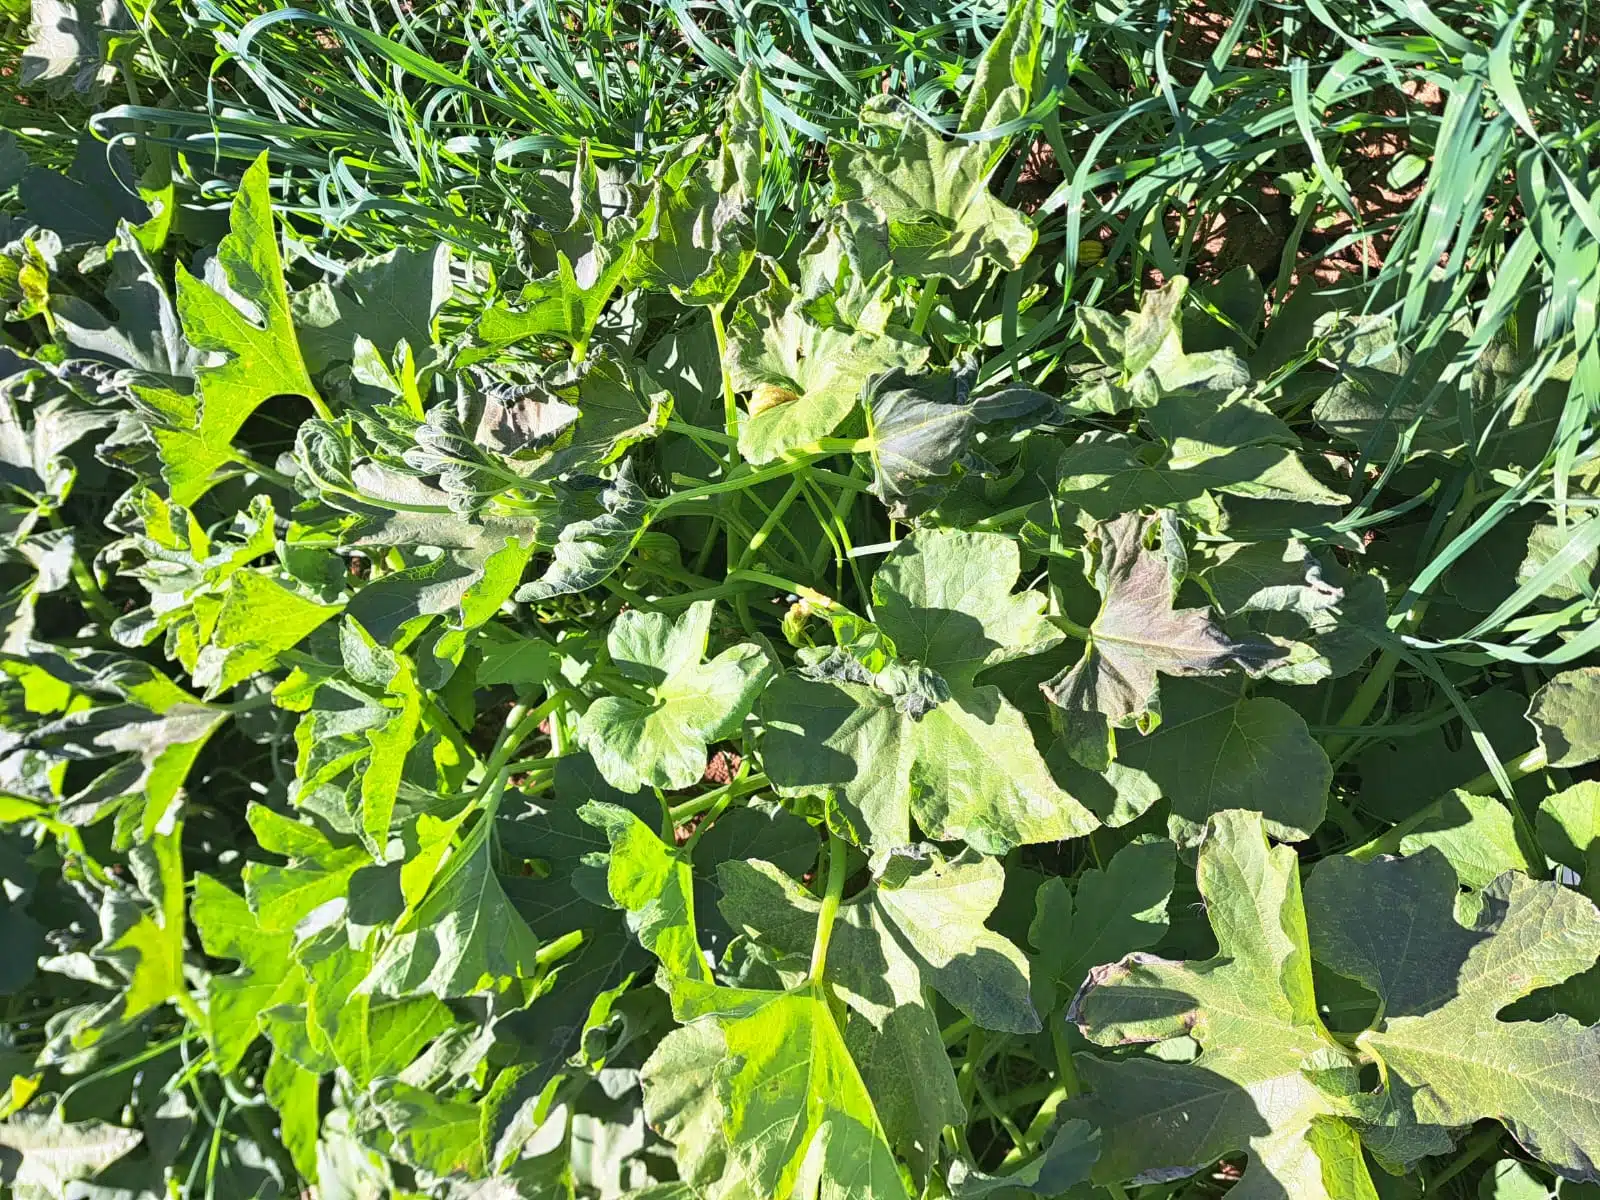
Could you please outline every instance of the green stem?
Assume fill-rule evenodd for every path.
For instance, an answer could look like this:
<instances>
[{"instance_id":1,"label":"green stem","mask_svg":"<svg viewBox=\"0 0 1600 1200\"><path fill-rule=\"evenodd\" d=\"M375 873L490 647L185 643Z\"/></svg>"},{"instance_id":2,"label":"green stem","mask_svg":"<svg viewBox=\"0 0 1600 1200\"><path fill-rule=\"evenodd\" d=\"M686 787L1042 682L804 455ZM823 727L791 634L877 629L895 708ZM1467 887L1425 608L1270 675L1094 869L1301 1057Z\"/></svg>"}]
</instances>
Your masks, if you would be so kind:
<instances>
[{"instance_id":1,"label":"green stem","mask_svg":"<svg viewBox=\"0 0 1600 1200\"><path fill-rule=\"evenodd\" d=\"M715 807L725 798L730 800L754 793L767 786L769 782L767 775L758 773L742 779L737 779L719 788L672 807L670 811L675 826L699 814Z\"/></svg>"},{"instance_id":2,"label":"green stem","mask_svg":"<svg viewBox=\"0 0 1600 1200\"><path fill-rule=\"evenodd\" d=\"M728 342L721 304L709 308L716 346L723 395L725 436L730 439L729 464L734 465L740 461L736 445L739 431L739 418L736 397L726 365Z\"/></svg>"},{"instance_id":3,"label":"green stem","mask_svg":"<svg viewBox=\"0 0 1600 1200\"><path fill-rule=\"evenodd\" d=\"M1077 1076L1070 1046L1067 1041L1065 1021L1057 1021L1052 1026L1052 1044L1055 1056L1060 1085L1069 1099L1081 1092L1081 1084Z\"/></svg>"},{"instance_id":4,"label":"green stem","mask_svg":"<svg viewBox=\"0 0 1600 1200\"><path fill-rule=\"evenodd\" d=\"M1051 615L1050 622L1064 633L1076 640L1087 642L1091 641L1093 637L1092 630L1075 622L1061 614L1057 613Z\"/></svg>"},{"instance_id":5,"label":"green stem","mask_svg":"<svg viewBox=\"0 0 1600 1200\"><path fill-rule=\"evenodd\" d=\"M818 452L784 460L729 477L721 481L701 485L668 495L655 503L656 514L674 506L709 497L747 489L768 481L795 473L824 455Z\"/></svg>"},{"instance_id":6,"label":"green stem","mask_svg":"<svg viewBox=\"0 0 1600 1200\"><path fill-rule=\"evenodd\" d=\"M104 594L95 577L91 566L85 563L81 555L74 552L70 566L72 576L85 602L87 608L103 621L109 623L115 621L118 615L116 608ZM59 517L53 511L50 515L50 523L54 529L62 526Z\"/></svg>"},{"instance_id":7,"label":"green stem","mask_svg":"<svg viewBox=\"0 0 1600 1200\"><path fill-rule=\"evenodd\" d=\"M939 278L935 277L926 281L922 288L912 322L911 331L914 335L921 335L924 331L935 307L939 291Z\"/></svg>"},{"instance_id":8,"label":"green stem","mask_svg":"<svg viewBox=\"0 0 1600 1200\"><path fill-rule=\"evenodd\" d=\"M505 764L505 769L510 775L533 774L547 774L554 771L556 764L555 759L545 756L534 758L523 759Z\"/></svg>"},{"instance_id":9,"label":"green stem","mask_svg":"<svg viewBox=\"0 0 1600 1200\"><path fill-rule=\"evenodd\" d=\"M579 949L584 939L582 930L572 930L553 941L541 945L535 955L536 964L542 967L547 967Z\"/></svg>"},{"instance_id":10,"label":"green stem","mask_svg":"<svg viewBox=\"0 0 1600 1200\"><path fill-rule=\"evenodd\" d=\"M736 571L746 566L749 560L765 543L800 493L805 484L804 475L796 475L783 496L747 543L743 551L733 565L732 570Z\"/></svg>"},{"instance_id":11,"label":"green stem","mask_svg":"<svg viewBox=\"0 0 1600 1200\"><path fill-rule=\"evenodd\" d=\"M941 1031L941 1039L947 1047L957 1044L967 1036L973 1027L973 1021L967 1017L960 1017Z\"/></svg>"},{"instance_id":12,"label":"green stem","mask_svg":"<svg viewBox=\"0 0 1600 1200\"><path fill-rule=\"evenodd\" d=\"M247 471L271 482L280 487L291 491L295 490L295 480L259 462L244 452L234 449L230 454L230 460ZM449 508L443 508L438 511L449 512ZM406 507L403 505L390 505L390 507Z\"/></svg>"},{"instance_id":13,"label":"green stem","mask_svg":"<svg viewBox=\"0 0 1600 1200\"><path fill-rule=\"evenodd\" d=\"M846 855L844 842L830 829L828 838L826 891L823 898L811 960L808 981L813 985L821 984L832 930L842 898L845 879Z\"/></svg>"},{"instance_id":14,"label":"green stem","mask_svg":"<svg viewBox=\"0 0 1600 1200\"><path fill-rule=\"evenodd\" d=\"M511 772L509 765L512 757L522 744L554 710L572 696L568 689L557 689L543 702L531 710L520 704L514 705L507 715L505 724L485 764L484 778L474 794L480 796L486 793L499 780L503 789L503 781Z\"/></svg>"},{"instance_id":15,"label":"green stem","mask_svg":"<svg viewBox=\"0 0 1600 1200\"><path fill-rule=\"evenodd\" d=\"M1502 1128L1497 1124L1492 1124L1489 1128L1480 1131L1465 1142L1452 1162L1430 1179L1423 1193L1424 1197L1438 1194L1445 1185L1477 1160L1492 1151L1499 1145L1502 1135Z\"/></svg>"},{"instance_id":16,"label":"green stem","mask_svg":"<svg viewBox=\"0 0 1600 1200\"><path fill-rule=\"evenodd\" d=\"M1392 649L1385 649L1335 724L1342 728L1360 726L1364 723L1379 699L1385 692L1400 660L1400 655ZM1325 739L1324 749L1330 761L1336 760L1354 740L1354 734L1341 734Z\"/></svg>"},{"instance_id":17,"label":"green stem","mask_svg":"<svg viewBox=\"0 0 1600 1200\"><path fill-rule=\"evenodd\" d=\"M1006 1155L1002 1166L1017 1163L1037 1148L1052 1124L1059 1105L1067 1099L1066 1089L1057 1087L1048 1092L1023 1135L1023 1142Z\"/></svg>"},{"instance_id":18,"label":"green stem","mask_svg":"<svg viewBox=\"0 0 1600 1200\"><path fill-rule=\"evenodd\" d=\"M977 1093L984 1106L1000 1125L1012 1142L1015 1148L1025 1145L1025 1135L993 1093L981 1076L975 1074L974 1082Z\"/></svg>"},{"instance_id":19,"label":"green stem","mask_svg":"<svg viewBox=\"0 0 1600 1200\"><path fill-rule=\"evenodd\" d=\"M1398 650L1385 649L1336 724L1346 728L1363 725L1379 698L1384 694L1401 659ZM1435 544L1449 546L1461 529L1470 519L1478 498L1475 477L1469 477L1464 484L1460 495ZM1396 628L1395 633L1410 632L1418 627L1426 613L1430 602L1427 597L1416 597ZM1325 740L1324 749L1330 760L1337 760L1354 739L1352 735L1340 735Z\"/></svg>"},{"instance_id":20,"label":"green stem","mask_svg":"<svg viewBox=\"0 0 1600 1200\"><path fill-rule=\"evenodd\" d=\"M1399 854L1403 839L1413 831L1440 814L1449 795L1437 799L1381 835L1347 852L1347 856L1362 861L1369 860L1381 854ZM1540 746L1502 764L1506 776L1513 781L1545 769L1548 764L1547 752ZM1472 794L1497 790L1494 772L1485 771L1457 789Z\"/></svg>"},{"instance_id":21,"label":"green stem","mask_svg":"<svg viewBox=\"0 0 1600 1200\"><path fill-rule=\"evenodd\" d=\"M971 528L976 531L987 531L996 530L1026 517L1029 512L1036 506L1037 502L1014 507L991 516L974 523Z\"/></svg>"}]
</instances>

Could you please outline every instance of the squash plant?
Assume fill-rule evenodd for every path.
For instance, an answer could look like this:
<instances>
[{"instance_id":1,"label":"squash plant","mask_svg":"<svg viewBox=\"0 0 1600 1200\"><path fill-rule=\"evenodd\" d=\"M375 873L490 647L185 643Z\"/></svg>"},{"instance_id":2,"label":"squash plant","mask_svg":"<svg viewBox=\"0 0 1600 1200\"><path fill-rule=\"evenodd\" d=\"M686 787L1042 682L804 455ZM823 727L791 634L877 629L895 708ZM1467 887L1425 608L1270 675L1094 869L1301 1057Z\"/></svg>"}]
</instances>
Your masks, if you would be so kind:
<instances>
[{"instance_id":1,"label":"squash plant","mask_svg":"<svg viewBox=\"0 0 1600 1200\"><path fill-rule=\"evenodd\" d=\"M1414 354L1376 293L1266 295L1252 274L1145 282L1134 305L1105 303L1114 260L1084 272L990 186L1035 91L1039 6L1021 4L987 54L952 129L887 98L864 107L861 139L830 148L828 193L795 245L766 222L761 82L747 72L719 128L630 173L591 158L526 178L529 211L498 271L455 249L286 258L267 157L244 170L217 246L184 243L158 190L59 220L34 207L7 211L1 443L6 569L0 854L7 939L1 1138L15 1195L607 1196L740 1198L1204 1195L1346 1199L1423 1194L1418 1164L1510 1139L1561 1180L1600 1183L1599 793L1580 773L1600 756L1592 468L1564 434L1566 361L1515 387L1516 340L1459 338L1447 362ZM1469 554L1425 557L1473 528Z\"/></svg>"}]
</instances>

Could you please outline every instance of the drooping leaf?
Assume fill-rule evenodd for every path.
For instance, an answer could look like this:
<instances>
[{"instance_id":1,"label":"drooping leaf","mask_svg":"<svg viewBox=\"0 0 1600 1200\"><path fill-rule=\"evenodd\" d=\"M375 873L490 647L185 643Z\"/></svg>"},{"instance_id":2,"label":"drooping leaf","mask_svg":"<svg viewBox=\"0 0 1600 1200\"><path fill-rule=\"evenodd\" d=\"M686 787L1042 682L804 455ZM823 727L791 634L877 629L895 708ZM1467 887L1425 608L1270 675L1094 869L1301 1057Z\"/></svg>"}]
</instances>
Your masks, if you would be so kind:
<instances>
[{"instance_id":1,"label":"drooping leaf","mask_svg":"<svg viewBox=\"0 0 1600 1200\"><path fill-rule=\"evenodd\" d=\"M869 382L863 396L874 478L873 491L897 518L925 510L946 492L957 464L969 454L974 434L986 422L1014 430L1016 421L1051 402L1044 392L1018 387L978 396L971 394L976 379L970 363L961 362L953 368L911 372L898 368Z\"/></svg>"},{"instance_id":2,"label":"drooping leaf","mask_svg":"<svg viewBox=\"0 0 1600 1200\"><path fill-rule=\"evenodd\" d=\"M522 267L530 274L542 268L545 272L529 279L519 295L516 309L502 303L487 309L478 321L477 336L485 345L495 349L534 339L556 338L580 350L586 349L608 302L625 279L641 226L649 227L649 214L630 214L609 204L587 143L581 146L567 185L569 201L562 224L547 229L528 222L520 231Z\"/></svg>"},{"instance_id":3,"label":"drooping leaf","mask_svg":"<svg viewBox=\"0 0 1600 1200\"><path fill-rule=\"evenodd\" d=\"M760 83L753 68L746 67L729 102L728 113L714 140L684 151L658 171L649 207L651 221L641 232L630 268L631 277L649 286L664 287L682 304L723 306L732 298L755 256L755 203L760 184L762 125Z\"/></svg>"},{"instance_id":4,"label":"drooping leaf","mask_svg":"<svg viewBox=\"0 0 1600 1200\"><path fill-rule=\"evenodd\" d=\"M830 792L869 845L885 848L909 842L911 821L940 840L962 838L985 852L999 853L1015 845L1081 835L1096 824L1093 816L1055 783L1034 745L1025 719L994 686L976 682L982 669L1048 648L1060 638L1044 618L1042 595L1010 592L1020 574L1017 546L999 535L927 530L908 538L886 559L872 583L878 625L896 648L902 675L913 667L932 678L924 687L887 691L883 682L836 682L792 672L779 677L763 694L761 754L769 776L783 792ZM857 670L844 679L871 679Z\"/></svg>"},{"instance_id":5,"label":"drooping leaf","mask_svg":"<svg viewBox=\"0 0 1600 1200\"><path fill-rule=\"evenodd\" d=\"M650 512L648 500L633 479L629 463L624 463L614 479L583 478L573 490L575 517L562 528L552 550L552 560L540 577L518 588L513 597L517 602L536 604L558 596L584 591L601 583L623 564L644 533Z\"/></svg>"},{"instance_id":6,"label":"drooping leaf","mask_svg":"<svg viewBox=\"0 0 1600 1200\"><path fill-rule=\"evenodd\" d=\"M1177 608L1176 597L1183 570L1175 570L1174 556L1183 554L1172 525L1160 517L1129 514L1098 526L1093 581L1102 598L1101 610L1092 625L1082 659L1043 686L1049 700L1070 712L1100 713L1115 727L1138 723L1157 708L1158 673L1178 676L1223 674L1233 670L1258 671L1278 652L1268 645L1236 642L1225 634L1208 608ZM1161 549L1150 548L1151 534L1161 529Z\"/></svg>"},{"instance_id":7,"label":"drooping leaf","mask_svg":"<svg viewBox=\"0 0 1600 1200\"><path fill-rule=\"evenodd\" d=\"M1042 40L1042 5L1036 0L1026 0L1010 7L1003 25L977 62L972 85L964 102L958 127L959 132L971 133L1013 120L1027 110L1034 88Z\"/></svg>"},{"instance_id":8,"label":"drooping leaf","mask_svg":"<svg viewBox=\"0 0 1600 1200\"><path fill-rule=\"evenodd\" d=\"M116 72L101 48L102 32L127 27L127 16L118 0L31 0L31 39L21 53L19 83L24 88L43 83L57 91L96 94L114 79Z\"/></svg>"},{"instance_id":9,"label":"drooping leaf","mask_svg":"<svg viewBox=\"0 0 1600 1200\"><path fill-rule=\"evenodd\" d=\"M107 282L105 296L116 307L116 320L110 320L96 307L75 297L56 297L52 303L58 325L74 355L175 379L193 375L194 355L185 338L176 311L155 263L125 221L117 228L111 260L111 279Z\"/></svg>"},{"instance_id":10,"label":"drooping leaf","mask_svg":"<svg viewBox=\"0 0 1600 1200\"><path fill-rule=\"evenodd\" d=\"M1291 683L1316 682L1330 674L1336 677L1350 674L1376 651L1376 635L1387 621L1387 597L1381 580L1374 574L1345 570L1335 561L1314 555L1306 544L1292 540L1285 543L1236 543L1219 549L1217 562L1203 571L1199 577L1224 616L1275 641L1288 644L1288 661L1272 664L1267 676ZM1315 652L1316 663L1305 661L1298 645Z\"/></svg>"}]
</instances>

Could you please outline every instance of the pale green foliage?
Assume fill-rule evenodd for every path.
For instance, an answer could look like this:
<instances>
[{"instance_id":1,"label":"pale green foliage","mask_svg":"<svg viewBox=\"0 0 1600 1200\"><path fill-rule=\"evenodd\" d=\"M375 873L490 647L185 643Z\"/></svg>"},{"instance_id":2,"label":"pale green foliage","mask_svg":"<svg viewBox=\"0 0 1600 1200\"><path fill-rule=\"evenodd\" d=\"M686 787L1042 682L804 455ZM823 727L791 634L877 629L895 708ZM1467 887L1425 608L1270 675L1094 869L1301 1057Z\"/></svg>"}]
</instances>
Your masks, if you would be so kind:
<instances>
[{"instance_id":1,"label":"pale green foliage","mask_svg":"<svg viewBox=\"0 0 1600 1200\"><path fill-rule=\"evenodd\" d=\"M706 767L706 745L734 734L770 676L770 666L758 647L744 642L704 661L714 608L710 601L697 602L675 621L661 614L623 613L607 635L611 664L640 689L637 695L605 696L587 709L579 728L579 738L610 785L631 793L644 785L679 789L697 782Z\"/></svg>"},{"instance_id":2,"label":"pale green foliage","mask_svg":"<svg viewBox=\"0 0 1600 1200\"><path fill-rule=\"evenodd\" d=\"M939 838L962 838L988 852L1080 834L1095 826L1094 818L1057 785L1031 743L1023 718L993 685L978 684L975 677L982 669L1046 649L1060 639L1044 617L1042 595L1010 592L1020 573L1015 545L993 535L930 531L908 539L884 562L872 584L879 627L895 648L898 663L932 673L931 692L893 694L883 687L792 673L780 677L762 697L763 755L770 777L784 790L829 792L869 845L883 848L908 842L911 819Z\"/></svg>"}]
</instances>

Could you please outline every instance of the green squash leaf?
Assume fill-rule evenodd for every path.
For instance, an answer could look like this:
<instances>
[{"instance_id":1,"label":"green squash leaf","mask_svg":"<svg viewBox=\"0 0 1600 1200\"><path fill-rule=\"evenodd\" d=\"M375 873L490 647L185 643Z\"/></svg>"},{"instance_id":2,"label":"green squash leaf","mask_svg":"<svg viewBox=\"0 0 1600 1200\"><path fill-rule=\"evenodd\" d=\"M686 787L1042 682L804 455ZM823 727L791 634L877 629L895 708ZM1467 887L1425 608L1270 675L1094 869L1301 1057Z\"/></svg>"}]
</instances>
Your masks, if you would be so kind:
<instances>
[{"instance_id":1,"label":"green squash leaf","mask_svg":"<svg viewBox=\"0 0 1600 1200\"><path fill-rule=\"evenodd\" d=\"M1147 735L1131 730L1117 735L1117 756L1106 771L1125 812L1143 811L1157 797L1169 798L1177 825L1188 825L1187 835L1174 830L1180 843L1191 843L1212 814L1231 808L1262 812L1270 835L1280 840L1305 840L1323 821L1332 773L1331 764L1299 714L1276 698L1242 696L1228 682L1181 678L1163 687L1161 724Z\"/></svg>"},{"instance_id":2,"label":"green squash leaf","mask_svg":"<svg viewBox=\"0 0 1600 1200\"><path fill-rule=\"evenodd\" d=\"M1562 672L1550 680L1534 694L1528 709L1528 718L1537 732L1540 745L1546 752L1550 766L1575 767L1600 759L1600 667L1583 667Z\"/></svg>"},{"instance_id":3,"label":"green squash leaf","mask_svg":"<svg viewBox=\"0 0 1600 1200\"><path fill-rule=\"evenodd\" d=\"M698 943L694 913L692 871L687 855L669 847L634 814L616 804L589 801L579 811L580 818L603 832L611 845L606 882L612 898L628 915L629 925L645 949L654 954L673 977L709 982L709 971Z\"/></svg>"},{"instance_id":4,"label":"green squash leaf","mask_svg":"<svg viewBox=\"0 0 1600 1200\"><path fill-rule=\"evenodd\" d=\"M215 472L236 459L232 441L246 420L268 398L287 395L306 398L326 416L299 350L282 272L268 188L267 159L263 153L245 173L231 210L231 231L218 247L216 262L227 290L199 281L180 265L177 270L178 306L185 338L199 352L222 356L221 362L197 367L198 406L193 423L153 428L174 504L190 505L212 486Z\"/></svg>"},{"instance_id":5,"label":"green squash leaf","mask_svg":"<svg viewBox=\"0 0 1600 1200\"><path fill-rule=\"evenodd\" d=\"M212 974L208 980L206 994L208 1034L218 1061L229 1071L237 1066L260 1030L259 1017L270 1007L298 1002L305 992L305 979L292 959L293 933L264 931L244 899L204 873L195 875L190 914L207 955L238 960L241 968L230 975Z\"/></svg>"},{"instance_id":6,"label":"green squash leaf","mask_svg":"<svg viewBox=\"0 0 1600 1200\"><path fill-rule=\"evenodd\" d=\"M1029 219L991 194L987 184L994 165L994 148L980 141L952 141L900 106L896 98L876 97L861 110L862 125L880 135L880 144L838 141L830 147L829 175L839 202L851 206L882 214L888 221L890 254L897 274L918 278L939 277L963 288L975 280L986 262L1007 269L1016 269L1032 250L1038 235ZM855 218L847 206L847 219Z\"/></svg>"},{"instance_id":7,"label":"green squash leaf","mask_svg":"<svg viewBox=\"0 0 1600 1200\"><path fill-rule=\"evenodd\" d=\"M232 574L224 591L209 642L198 654L193 672L195 683L205 688L208 699L276 664L279 655L297 644L341 610L337 607L309 601L261 572L247 570Z\"/></svg>"},{"instance_id":8,"label":"green squash leaf","mask_svg":"<svg viewBox=\"0 0 1600 1200\"><path fill-rule=\"evenodd\" d=\"M1584 780L1540 801L1536 824L1539 846L1550 859L1578 873L1581 878L1584 892L1592 898L1600 887L1600 783Z\"/></svg>"},{"instance_id":9,"label":"green squash leaf","mask_svg":"<svg viewBox=\"0 0 1600 1200\"><path fill-rule=\"evenodd\" d=\"M387 359L403 341L420 358L434 344L433 322L452 295L450 246L442 243L429 252L402 248L351 264L337 285L323 282L295 294L291 299L299 347L309 370L320 373L333 363L349 362L355 356L357 338L365 338Z\"/></svg>"},{"instance_id":10,"label":"green squash leaf","mask_svg":"<svg viewBox=\"0 0 1600 1200\"><path fill-rule=\"evenodd\" d=\"M873 375L899 367L915 367L927 358L927 348L896 333L871 324L819 323L807 311L811 307L777 267L767 264L768 282L762 291L741 301L728 327L728 345L722 364L736 393L755 391L767 406L752 405L739 426L739 452L748 463L763 464L811 444L834 431L855 408L865 384Z\"/></svg>"},{"instance_id":11,"label":"green squash leaf","mask_svg":"<svg viewBox=\"0 0 1600 1200\"><path fill-rule=\"evenodd\" d=\"M776 679L760 701L762 762L780 792L830 793L866 843L878 849L910 842L912 821L938 840L964 839L984 852L1001 853L1015 845L1081 836L1097 823L1085 808L1057 785L1035 747L1026 721L995 686L976 682L982 669L1046 649L1061 639L1043 616L1044 598L1035 592L1011 593L1020 571L1016 544L998 535L925 530L907 539L884 561L872 584L879 627L895 646L900 677L927 676L932 683L895 689L856 666L842 675L843 682L791 672Z\"/></svg>"},{"instance_id":12,"label":"green squash leaf","mask_svg":"<svg viewBox=\"0 0 1600 1200\"><path fill-rule=\"evenodd\" d=\"M1379 1020L1356 1041L1382 1065L1396 1098L1421 1125L1455 1129L1488 1117L1502 1122L1522 1145L1565 1178L1593 1182L1600 1176L1600 1027L1585 1028L1566 1015L1539 1022L1502 1020L1499 1011L1538 989L1551 987L1591 967L1600 955L1600 911L1586 898L1559 885L1508 872L1484 889L1477 918L1464 925L1455 917L1455 873L1437 853L1425 852L1409 859L1363 862L1335 857L1318 864L1309 892L1318 959L1377 993L1382 1003Z\"/></svg>"},{"instance_id":13,"label":"green squash leaf","mask_svg":"<svg viewBox=\"0 0 1600 1200\"><path fill-rule=\"evenodd\" d=\"M910 1200L871 1098L850 1055L822 987L810 984L785 993L678 983L673 992L674 1016L689 1024L664 1036L643 1069L646 1116L689 1156L692 1166L686 1177L715 1185L722 1194L746 1193L776 1200ZM687 1107L680 1092L691 1089ZM717 1159L722 1169L714 1174L710 1168Z\"/></svg>"},{"instance_id":14,"label":"green squash leaf","mask_svg":"<svg viewBox=\"0 0 1600 1200\"><path fill-rule=\"evenodd\" d=\"M1415 825L1400 841L1401 854L1410 857L1431 846L1442 853L1464 886L1483 888L1506 871L1528 872L1532 867L1518 842L1515 818L1503 802L1496 798L1455 790L1444 798L1436 814Z\"/></svg>"},{"instance_id":15,"label":"green squash leaf","mask_svg":"<svg viewBox=\"0 0 1600 1200\"><path fill-rule=\"evenodd\" d=\"M1339 1105L1305 1073L1307 1067L1354 1066L1355 1057L1328 1034L1317 1012L1296 857L1288 847L1270 848L1260 816L1231 811L1212 817L1199 853L1198 882L1219 947L1215 959L1197 963L1170 962L1140 952L1092 971L1067 1014L1090 1040L1104 1047L1153 1042L1188 1035L1202 1047L1193 1064L1137 1056L1115 1061L1080 1054L1077 1069L1089 1094L1068 1103L1065 1112L1095 1121L1102 1131L1102 1152L1093 1174L1097 1183L1173 1179L1202 1169L1226 1154L1243 1151L1250 1157L1239 1186L1264 1196L1376 1200L1352 1129L1337 1120Z\"/></svg>"},{"instance_id":16,"label":"green squash leaf","mask_svg":"<svg viewBox=\"0 0 1600 1200\"><path fill-rule=\"evenodd\" d=\"M1035 914L1027 935L1036 953L1031 963L1034 999L1041 1011L1052 1012L1072 997L1083 984L1091 968L1158 943L1169 928L1167 908L1173 888L1174 848L1168 841L1133 843L1120 849L1104 868L1082 871L1073 890L1063 878L1053 877L1040 884L1035 894Z\"/></svg>"},{"instance_id":17,"label":"green squash leaf","mask_svg":"<svg viewBox=\"0 0 1600 1200\"><path fill-rule=\"evenodd\" d=\"M496 874L488 821L483 818L442 863L428 871L426 894L377 953L363 990L395 997L427 992L444 999L468 996L518 978L531 978L537 969L538 940L513 908ZM440 829L435 838L449 838L449 829Z\"/></svg>"},{"instance_id":18,"label":"green squash leaf","mask_svg":"<svg viewBox=\"0 0 1600 1200\"><path fill-rule=\"evenodd\" d=\"M1187 354L1183 349L1182 310L1189 286L1187 278L1178 274L1156 289L1145 293L1137 313L1115 314L1092 308L1081 309L1084 341L1104 367L1086 375L1079 390L1067 403L1081 412L1114 414L1130 407L1150 407L1166 394L1188 390L1226 394L1250 382L1249 368L1233 351L1224 349Z\"/></svg>"},{"instance_id":19,"label":"green squash leaf","mask_svg":"<svg viewBox=\"0 0 1600 1200\"><path fill-rule=\"evenodd\" d=\"M729 737L737 730L771 676L771 666L759 647L745 642L726 649L707 663L704 659L715 604L700 600L675 620L659 613L626 612L614 622L606 638L612 665L639 689L636 695L602 696L588 707L579 724L578 737L610 785L628 793L647 785L667 789L685 788L699 781L707 765L707 744Z\"/></svg>"}]
</instances>

